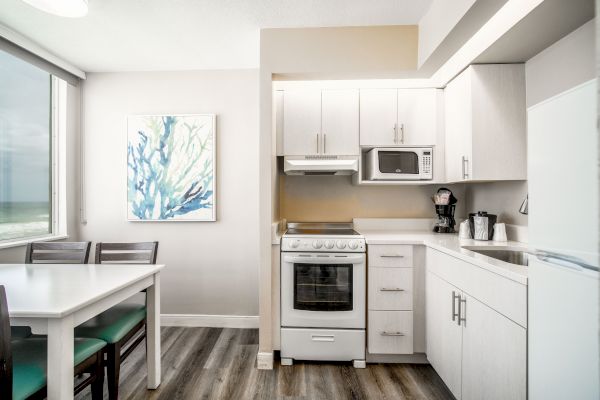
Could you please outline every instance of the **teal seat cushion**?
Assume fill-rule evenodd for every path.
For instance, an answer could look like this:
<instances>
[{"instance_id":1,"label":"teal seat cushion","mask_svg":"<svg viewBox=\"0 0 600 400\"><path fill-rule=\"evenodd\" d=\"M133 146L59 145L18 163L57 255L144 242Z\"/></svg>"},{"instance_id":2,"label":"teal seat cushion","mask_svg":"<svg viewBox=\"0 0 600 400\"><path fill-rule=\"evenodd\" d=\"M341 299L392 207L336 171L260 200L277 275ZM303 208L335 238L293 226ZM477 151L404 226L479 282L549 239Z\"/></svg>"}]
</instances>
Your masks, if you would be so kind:
<instances>
[{"instance_id":1,"label":"teal seat cushion","mask_svg":"<svg viewBox=\"0 0 600 400\"><path fill-rule=\"evenodd\" d=\"M27 398L42 388L46 385L47 351L47 338L37 338L17 339L11 341L11 345L13 356L13 400L19 400ZM79 364L106 346L106 342L96 339L86 339L76 338L74 344L74 365Z\"/></svg>"},{"instance_id":2,"label":"teal seat cushion","mask_svg":"<svg viewBox=\"0 0 600 400\"><path fill-rule=\"evenodd\" d=\"M109 309L81 325L75 328L75 336L80 337L97 338L109 343L117 343L141 321L145 320L146 314L146 307L140 304L122 303Z\"/></svg>"},{"instance_id":3,"label":"teal seat cushion","mask_svg":"<svg viewBox=\"0 0 600 400\"><path fill-rule=\"evenodd\" d=\"M28 326L11 326L11 338L24 338L29 337L32 335L32 331L30 327Z\"/></svg>"}]
</instances>

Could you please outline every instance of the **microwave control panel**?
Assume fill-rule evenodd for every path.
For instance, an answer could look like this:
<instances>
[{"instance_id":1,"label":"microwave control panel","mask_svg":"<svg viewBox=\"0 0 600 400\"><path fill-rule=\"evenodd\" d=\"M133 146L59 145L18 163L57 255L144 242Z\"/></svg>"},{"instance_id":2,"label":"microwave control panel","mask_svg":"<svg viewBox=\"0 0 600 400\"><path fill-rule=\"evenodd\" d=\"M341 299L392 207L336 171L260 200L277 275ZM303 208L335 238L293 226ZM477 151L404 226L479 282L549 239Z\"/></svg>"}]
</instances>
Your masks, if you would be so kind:
<instances>
[{"instance_id":1,"label":"microwave control panel","mask_svg":"<svg viewBox=\"0 0 600 400\"><path fill-rule=\"evenodd\" d=\"M422 173L429 176L430 177L432 177L432 152L430 151L424 151L421 159L422 163L421 167L422 169Z\"/></svg>"}]
</instances>

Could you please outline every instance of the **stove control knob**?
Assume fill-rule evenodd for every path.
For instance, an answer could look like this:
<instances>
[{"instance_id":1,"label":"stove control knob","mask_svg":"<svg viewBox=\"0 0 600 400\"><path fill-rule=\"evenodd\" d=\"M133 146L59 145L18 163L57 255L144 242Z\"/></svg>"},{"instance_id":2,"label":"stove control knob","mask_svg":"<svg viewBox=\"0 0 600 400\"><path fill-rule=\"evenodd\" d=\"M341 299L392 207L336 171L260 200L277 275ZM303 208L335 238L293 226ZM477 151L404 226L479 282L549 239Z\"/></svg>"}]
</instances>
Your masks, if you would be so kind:
<instances>
[{"instance_id":1,"label":"stove control knob","mask_svg":"<svg viewBox=\"0 0 600 400\"><path fill-rule=\"evenodd\" d=\"M353 240L351 240L350 242L349 240L348 247L353 250L357 249L359 245L357 241Z\"/></svg>"},{"instance_id":2,"label":"stove control knob","mask_svg":"<svg viewBox=\"0 0 600 400\"><path fill-rule=\"evenodd\" d=\"M327 239L324 243L325 248L330 249L332 249L335 245L334 241L328 240Z\"/></svg>"},{"instance_id":3,"label":"stove control knob","mask_svg":"<svg viewBox=\"0 0 600 400\"><path fill-rule=\"evenodd\" d=\"M300 240L296 240L298 239L291 241L290 243L290 247L293 248L298 248L300 244Z\"/></svg>"},{"instance_id":4,"label":"stove control knob","mask_svg":"<svg viewBox=\"0 0 600 400\"><path fill-rule=\"evenodd\" d=\"M346 247L346 243L342 240L338 240L336 243L337 248L340 249L344 249Z\"/></svg>"},{"instance_id":5,"label":"stove control knob","mask_svg":"<svg viewBox=\"0 0 600 400\"><path fill-rule=\"evenodd\" d=\"M322 247L323 246L323 242L320 240L317 240L313 241L313 245L312 243L313 248L318 249Z\"/></svg>"}]
</instances>

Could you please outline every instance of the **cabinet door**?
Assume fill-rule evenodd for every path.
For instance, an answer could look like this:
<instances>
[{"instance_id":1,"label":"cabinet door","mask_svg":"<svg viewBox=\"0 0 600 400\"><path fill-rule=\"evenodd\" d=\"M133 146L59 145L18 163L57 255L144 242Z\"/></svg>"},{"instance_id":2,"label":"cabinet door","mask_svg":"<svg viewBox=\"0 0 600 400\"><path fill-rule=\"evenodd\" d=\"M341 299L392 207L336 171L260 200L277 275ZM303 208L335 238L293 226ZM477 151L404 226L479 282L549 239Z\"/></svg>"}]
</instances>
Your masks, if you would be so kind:
<instances>
[{"instance_id":1,"label":"cabinet door","mask_svg":"<svg viewBox=\"0 0 600 400\"><path fill-rule=\"evenodd\" d=\"M397 141L397 89L365 89L360 91L360 145L374 145L378 146L395 145Z\"/></svg>"},{"instance_id":2,"label":"cabinet door","mask_svg":"<svg viewBox=\"0 0 600 400\"><path fill-rule=\"evenodd\" d=\"M517 400L526 398L526 330L497 312L471 297L463 294L462 315L467 321L463 322L462 381L462 400L479 399L493 400L512 399ZM558 359L551 362L560 362Z\"/></svg>"},{"instance_id":3,"label":"cabinet door","mask_svg":"<svg viewBox=\"0 0 600 400\"><path fill-rule=\"evenodd\" d=\"M467 70L459 75L446 86L444 95L445 103L445 156L446 180L450 182L456 182L469 179L472 175L471 171L472 165L471 155L472 131L472 118L470 72Z\"/></svg>"},{"instance_id":4,"label":"cabinet door","mask_svg":"<svg viewBox=\"0 0 600 400\"><path fill-rule=\"evenodd\" d=\"M322 90L322 153L333 155L359 155L359 92L356 88L346 90Z\"/></svg>"},{"instance_id":5,"label":"cabinet door","mask_svg":"<svg viewBox=\"0 0 600 400\"><path fill-rule=\"evenodd\" d=\"M424 89L398 89L398 135L400 144L409 145L436 145L437 115L437 100L436 89L432 88Z\"/></svg>"},{"instance_id":6,"label":"cabinet door","mask_svg":"<svg viewBox=\"0 0 600 400\"><path fill-rule=\"evenodd\" d=\"M313 155L318 154L321 150L320 138L321 128L321 92L318 88L313 90L285 90L283 97L284 108L283 111L283 125L284 155Z\"/></svg>"},{"instance_id":7,"label":"cabinet door","mask_svg":"<svg viewBox=\"0 0 600 400\"><path fill-rule=\"evenodd\" d=\"M457 311L459 290L432 273L427 271L426 280L426 320L427 342L427 357L431 364L457 399L461 399L461 362L462 328L458 325L457 320L453 321L453 311Z\"/></svg>"}]
</instances>

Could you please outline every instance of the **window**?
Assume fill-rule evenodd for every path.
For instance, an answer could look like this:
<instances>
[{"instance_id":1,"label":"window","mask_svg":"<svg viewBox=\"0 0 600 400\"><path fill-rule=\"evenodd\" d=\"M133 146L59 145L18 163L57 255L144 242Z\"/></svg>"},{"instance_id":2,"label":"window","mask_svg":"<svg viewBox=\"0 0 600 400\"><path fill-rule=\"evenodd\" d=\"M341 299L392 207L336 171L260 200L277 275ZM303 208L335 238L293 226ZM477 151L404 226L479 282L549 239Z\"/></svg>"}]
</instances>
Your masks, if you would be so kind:
<instances>
[{"instance_id":1,"label":"window","mask_svg":"<svg viewBox=\"0 0 600 400\"><path fill-rule=\"evenodd\" d=\"M0 243L43 237L56 234L55 213L56 206L54 192L56 180L53 166L55 145L53 139L56 126L55 109L57 81L51 74L7 53L0 51Z\"/></svg>"}]
</instances>

